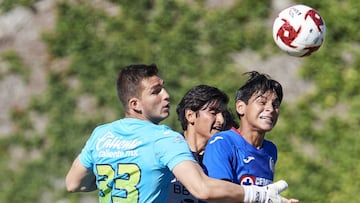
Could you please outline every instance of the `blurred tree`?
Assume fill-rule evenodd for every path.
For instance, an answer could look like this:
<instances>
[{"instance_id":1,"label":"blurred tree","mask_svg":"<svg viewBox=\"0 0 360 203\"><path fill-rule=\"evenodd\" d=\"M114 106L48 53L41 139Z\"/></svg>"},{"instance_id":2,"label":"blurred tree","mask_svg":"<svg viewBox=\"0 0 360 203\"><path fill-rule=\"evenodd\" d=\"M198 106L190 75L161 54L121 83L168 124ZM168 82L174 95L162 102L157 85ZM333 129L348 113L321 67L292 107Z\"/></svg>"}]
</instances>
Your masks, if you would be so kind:
<instances>
[{"instance_id":1,"label":"blurred tree","mask_svg":"<svg viewBox=\"0 0 360 203\"><path fill-rule=\"evenodd\" d=\"M198 84L214 85L225 91L231 98L244 79L242 75L244 71L235 66L230 55L247 49L255 51L265 58L283 54L274 45L268 23L271 16L271 1L257 1L247 0L235 1L232 5L222 8L211 8L206 6L207 1L149 1L143 0L131 1L109 0L120 11L113 16L89 1L58 1L55 31L42 35L54 60L62 59L70 61L69 66L59 70L49 69L47 90L40 96L32 99L26 109L12 109L12 118L16 128L15 133L0 138L1 167L0 202L49 202L62 201L79 202L83 194L67 194L62 182L71 163L96 125L122 117L123 111L116 95L115 84L116 75L120 68L131 63L157 63L172 98L172 114L164 123L180 131L174 107L185 92L191 87ZM359 14L360 3L356 0L333 0L313 2L309 0L300 2L316 8L324 18L328 29L324 45L316 54L302 59L303 65L299 71L303 78L315 83L317 89L293 103L283 105L281 117L277 127L267 136L278 145L280 155L276 171L276 179L286 179L291 187L283 195L299 198L303 202L356 202L354 194L360 193L360 167L357 156L360 152L359 130L360 132L360 82ZM15 171L11 166L12 148L21 148L25 155L35 151L41 153L41 157L23 160ZM18 68L13 69L12 74L27 75L27 68L15 52L8 52L3 59ZM36 132L30 116L34 114L46 117L48 124L43 135ZM30 7L39 1L2 1L1 8L5 11L20 5ZM92 105L86 108L88 112L80 112L79 108L83 98L90 98ZM97 197L96 192L85 195ZM78 82L79 86L71 85L74 80Z\"/></svg>"}]
</instances>

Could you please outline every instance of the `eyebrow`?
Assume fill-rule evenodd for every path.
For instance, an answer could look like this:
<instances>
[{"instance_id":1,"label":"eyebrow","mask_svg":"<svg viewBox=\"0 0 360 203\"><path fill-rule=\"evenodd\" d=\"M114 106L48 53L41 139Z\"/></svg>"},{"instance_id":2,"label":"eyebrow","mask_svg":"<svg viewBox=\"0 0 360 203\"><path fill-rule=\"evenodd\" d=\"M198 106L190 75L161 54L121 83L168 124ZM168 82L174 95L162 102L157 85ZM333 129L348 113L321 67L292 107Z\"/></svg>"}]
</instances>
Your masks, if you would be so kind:
<instances>
[{"instance_id":1,"label":"eyebrow","mask_svg":"<svg viewBox=\"0 0 360 203\"><path fill-rule=\"evenodd\" d=\"M258 95L253 99L255 100L259 98L264 99L268 99L268 97L263 95L266 93L263 93ZM278 96L274 91L273 93L276 97L274 101L279 100L280 100Z\"/></svg>"},{"instance_id":2,"label":"eyebrow","mask_svg":"<svg viewBox=\"0 0 360 203\"><path fill-rule=\"evenodd\" d=\"M206 107L205 109L208 108L210 110L221 111L225 111L227 105L224 103L220 101L216 100L215 101L209 102Z\"/></svg>"},{"instance_id":3,"label":"eyebrow","mask_svg":"<svg viewBox=\"0 0 360 203\"><path fill-rule=\"evenodd\" d=\"M160 78L159 83L158 83L153 87L164 86L165 82L161 79Z\"/></svg>"},{"instance_id":4,"label":"eyebrow","mask_svg":"<svg viewBox=\"0 0 360 203\"><path fill-rule=\"evenodd\" d=\"M157 91L159 89L163 89L164 87L164 81L162 80L161 79L158 83L154 84L153 85L149 87L149 91L153 92L151 91Z\"/></svg>"},{"instance_id":5,"label":"eyebrow","mask_svg":"<svg viewBox=\"0 0 360 203\"><path fill-rule=\"evenodd\" d=\"M265 94L259 94L253 99L255 100L259 98L266 99L267 97L263 95Z\"/></svg>"},{"instance_id":6,"label":"eyebrow","mask_svg":"<svg viewBox=\"0 0 360 203\"><path fill-rule=\"evenodd\" d=\"M165 84L164 80L160 79L159 78L159 82L158 82L154 85L152 86L154 87L159 86L163 86Z\"/></svg>"}]
</instances>

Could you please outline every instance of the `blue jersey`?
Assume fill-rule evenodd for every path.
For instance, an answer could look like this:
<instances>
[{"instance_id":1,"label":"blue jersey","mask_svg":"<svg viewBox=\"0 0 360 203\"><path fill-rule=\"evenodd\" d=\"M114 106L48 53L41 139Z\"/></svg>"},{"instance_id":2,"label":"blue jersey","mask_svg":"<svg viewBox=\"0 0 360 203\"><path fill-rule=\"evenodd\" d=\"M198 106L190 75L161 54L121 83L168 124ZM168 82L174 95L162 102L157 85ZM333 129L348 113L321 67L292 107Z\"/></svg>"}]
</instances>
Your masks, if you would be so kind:
<instances>
[{"instance_id":1,"label":"blue jersey","mask_svg":"<svg viewBox=\"0 0 360 203\"><path fill-rule=\"evenodd\" d=\"M129 202L134 203L165 202L170 182L174 177L171 172L176 165L185 160L195 161L183 136L164 125L157 125L147 121L131 118L126 118L114 122L98 126L93 132L79 156L80 161L84 167L92 170L96 176L96 182L99 192L99 201L102 203Z\"/></svg>"},{"instance_id":2,"label":"blue jersey","mask_svg":"<svg viewBox=\"0 0 360 203\"><path fill-rule=\"evenodd\" d=\"M259 149L248 143L234 128L229 130L220 132L211 137L208 142L205 151L203 162L207 174L211 177L219 179L225 179L237 184L246 185L254 185L263 186L272 183L274 178L274 169L277 158L277 148L271 141L264 140L262 148Z\"/></svg>"}]
</instances>

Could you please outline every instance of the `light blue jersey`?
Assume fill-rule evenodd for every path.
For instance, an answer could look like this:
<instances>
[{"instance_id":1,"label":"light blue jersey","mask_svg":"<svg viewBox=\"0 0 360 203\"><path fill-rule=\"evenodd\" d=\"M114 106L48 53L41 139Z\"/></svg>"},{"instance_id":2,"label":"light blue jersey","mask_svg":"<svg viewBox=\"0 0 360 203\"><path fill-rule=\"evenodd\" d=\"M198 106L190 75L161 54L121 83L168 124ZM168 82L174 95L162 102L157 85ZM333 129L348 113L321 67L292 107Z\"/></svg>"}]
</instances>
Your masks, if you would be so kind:
<instances>
[{"instance_id":1,"label":"light blue jersey","mask_svg":"<svg viewBox=\"0 0 360 203\"><path fill-rule=\"evenodd\" d=\"M96 176L96 181L99 191L99 201L102 203L128 202L135 203L156 203L165 202L170 182L174 177L171 172L176 165L185 160L195 161L183 136L164 125L157 125L147 121L131 118L127 118L99 126L95 129L79 156L80 162L87 168L92 170Z\"/></svg>"}]
</instances>

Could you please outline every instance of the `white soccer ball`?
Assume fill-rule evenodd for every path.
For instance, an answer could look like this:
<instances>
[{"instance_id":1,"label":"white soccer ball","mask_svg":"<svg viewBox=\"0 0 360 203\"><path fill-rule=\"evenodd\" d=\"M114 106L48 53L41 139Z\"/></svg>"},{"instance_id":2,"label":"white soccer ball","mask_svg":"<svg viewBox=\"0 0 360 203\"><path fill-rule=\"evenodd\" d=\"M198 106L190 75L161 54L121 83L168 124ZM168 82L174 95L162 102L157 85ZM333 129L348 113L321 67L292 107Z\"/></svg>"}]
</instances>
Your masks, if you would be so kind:
<instances>
[{"instance_id":1,"label":"white soccer ball","mask_svg":"<svg viewBox=\"0 0 360 203\"><path fill-rule=\"evenodd\" d=\"M291 56L301 57L308 56L319 49L322 45L325 37L326 32L326 28L324 20L316 10L308 6L299 4L287 8L281 11L278 15L274 21L273 26L273 37L276 44L279 48Z\"/></svg>"}]
</instances>

